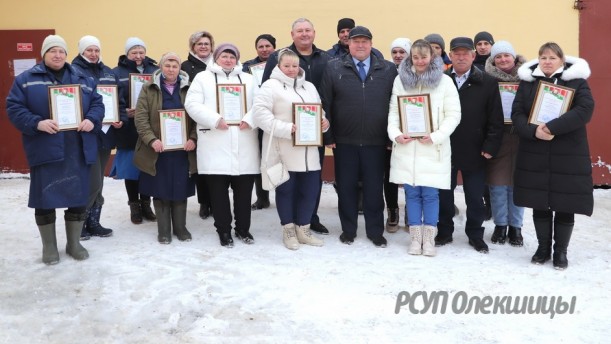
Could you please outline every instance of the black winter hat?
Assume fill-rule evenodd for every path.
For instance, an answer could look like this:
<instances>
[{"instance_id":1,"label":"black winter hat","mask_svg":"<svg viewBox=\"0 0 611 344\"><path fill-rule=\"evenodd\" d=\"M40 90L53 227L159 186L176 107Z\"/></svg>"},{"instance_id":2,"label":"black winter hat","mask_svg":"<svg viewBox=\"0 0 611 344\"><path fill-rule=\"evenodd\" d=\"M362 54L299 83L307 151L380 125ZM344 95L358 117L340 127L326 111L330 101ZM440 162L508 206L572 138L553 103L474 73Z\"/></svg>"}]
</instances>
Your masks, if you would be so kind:
<instances>
[{"instance_id":1,"label":"black winter hat","mask_svg":"<svg viewBox=\"0 0 611 344\"><path fill-rule=\"evenodd\" d=\"M340 32L342 29L351 29L355 27L355 21L351 18L343 18L339 20L337 26L337 32L338 36Z\"/></svg>"},{"instance_id":2,"label":"black winter hat","mask_svg":"<svg viewBox=\"0 0 611 344\"><path fill-rule=\"evenodd\" d=\"M492 45L494 45L494 41L493 36L489 33L485 31L484 31L477 33L474 38L474 44L476 44L481 41L486 41L490 43Z\"/></svg>"},{"instance_id":3,"label":"black winter hat","mask_svg":"<svg viewBox=\"0 0 611 344\"><path fill-rule=\"evenodd\" d=\"M255 48L257 45L259 40L264 39L270 42L274 49L276 48L276 39L270 34L262 34L258 36L255 41Z\"/></svg>"}]
</instances>

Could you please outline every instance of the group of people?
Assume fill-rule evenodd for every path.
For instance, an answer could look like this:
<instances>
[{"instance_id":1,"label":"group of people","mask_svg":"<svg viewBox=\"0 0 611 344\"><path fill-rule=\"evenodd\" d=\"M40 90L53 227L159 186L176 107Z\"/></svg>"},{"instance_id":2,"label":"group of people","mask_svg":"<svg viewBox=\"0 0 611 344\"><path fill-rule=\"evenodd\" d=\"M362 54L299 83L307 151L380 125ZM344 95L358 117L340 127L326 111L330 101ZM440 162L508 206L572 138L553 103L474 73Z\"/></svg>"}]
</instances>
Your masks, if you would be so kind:
<instances>
[{"instance_id":1,"label":"group of people","mask_svg":"<svg viewBox=\"0 0 611 344\"><path fill-rule=\"evenodd\" d=\"M360 207L364 216L366 237L377 247L387 247L384 230L393 233L399 229L398 184L403 186L406 198L405 223L411 238L408 254L436 256L436 248L453 242L454 191L460 171L467 208L465 230L470 245L478 252L488 253L483 224L489 206L495 225L490 242L523 246L521 230L525 206L531 208L539 246L531 262L541 264L553 258L553 266L561 270L568 266L567 250L574 224L574 214L593 214L592 180L586 128L595 104L586 80L590 73L586 60L566 56L555 42L542 45L535 60L527 61L506 41L495 42L489 32L451 39L447 54L444 38L434 33L417 40L397 37L390 46L391 62L373 47L372 31L348 18L340 19L337 26L338 42L327 52L314 46L315 30L310 20L300 17L291 26L292 45L276 51L276 39L268 33L255 38L256 58L241 64L239 48L230 43L215 44L212 35L204 30L189 37L190 52L185 62L174 52L165 53L158 64L146 55L146 44L138 38L130 37L114 71L101 63L99 39L87 35L79 41L79 55L68 65L66 42L53 34L42 43L42 62L17 77L6 102L10 121L23 133L23 141L31 172L29 207L33 208L43 244L43 263L54 264L59 261L55 231L55 208L66 208L67 254L79 260L89 257L79 240L94 236L110 236L113 230L101 226L103 172L112 148L118 148L110 174L125 181L132 222L157 221L159 243L169 244L175 235L181 242L193 239L186 226L187 199L197 191L201 218L212 216L221 246L233 247L232 227L236 238L249 245L254 243L251 227L251 210L270 207L268 189L274 190L284 246L293 251L303 245L322 246L325 242L311 233L329 234L318 216L325 146L333 151L342 243L350 245L356 240ZM60 130L49 108L47 86L80 84L83 117L76 130ZM575 90L569 110L546 123L536 124L529 118L540 80ZM292 144L297 127L293 117L293 105L301 103L321 104L322 113L320 125L324 145L301 146ZM159 110L183 109L187 131L183 150L163 150ZM429 122L426 132L412 135L406 128L402 99L427 99ZM243 91L243 113L238 121L229 121L218 105L220 86L237 85ZM101 84L118 85L120 120L103 125L104 104L95 87ZM287 181L273 188L261 180L261 169L281 162L290 175ZM128 82L131 74L152 74L135 103ZM519 83L513 102L502 101L499 82ZM252 66L265 64L261 79L250 73ZM250 204L254 185L258 200Z\"/></svg>"}]
</instances>

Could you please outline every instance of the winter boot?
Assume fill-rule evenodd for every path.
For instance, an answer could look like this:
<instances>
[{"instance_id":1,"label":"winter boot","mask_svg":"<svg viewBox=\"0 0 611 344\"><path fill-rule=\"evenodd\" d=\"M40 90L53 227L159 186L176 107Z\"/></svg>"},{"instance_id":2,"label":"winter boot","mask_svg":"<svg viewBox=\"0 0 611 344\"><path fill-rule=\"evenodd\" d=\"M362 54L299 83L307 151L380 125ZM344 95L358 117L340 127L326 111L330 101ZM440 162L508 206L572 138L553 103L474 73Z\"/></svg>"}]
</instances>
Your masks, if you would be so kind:
<instances>
[{"instance_id":1,"label":"winter boot","mask_svg":"<svg viewBox=\"0 0 611 344\"><path fill-rule=\"evenodd\" d=\"M127 202L130 207L130 218L132 223L135 224L140 224L143 222L141 206L139 201L136 201L132 202Z\"/></svg>"},{"instance_id":2,"label":"winter boot","mask_svg":"<svg viewBox=\"0 0 611 344\"><path fill-rule=\"evenodd\" d=\"M35 218L41 236L41 240L43 245L42 258L43 263L49 265L53 265L59 263L59 255L57 247L56 234L56 227L55 225L56 217L55 213L52 213L44 215L36 215Z\"/></svg>"},{"instance_id":3,"label":"winter boot","mask_svg":"<svg viewBox=\"0 0 611 344\"><path fill-rule=\"evenodd\" d=\"M436 255L435 240L434 240L437 234L437 226L424 225L422 228L422 254L426 256L431 256L431 257Z\"/></svg>"},{"instance_id":4,"label":"winter boot","mask_svg":"<svg viewBox=\"0 0 611 344\"><path fill-rule=\"evenodd\" d=\"M553 234L554 238L553 253L553 265L555 269L562 270L566 269L568 267L567 250L570 240L574 226L574 222L569 223L557 221L554 221L554 227Z\"/></svg>"},{"instance_id":5,"label":"winter boot","mask_svg":"<svg viewBox=\"0 0 611 344\"><path fill-rule=\"evenodd\" d=\"M172 224L172 212L171 201L166 201L155 199L154 198L153 203L156 212L158 216L157 222L158 232L158 242L161 244L170 244L172 240L172 232L171 228Z\"/></svg>"},{"instance_id":6,"label":"winter boot","mask_svg":"<svg viewBox=\"0 0 611 344\"><path fill-rule=\"evenodd\" d=\"M421 225L414 225L409 227L409 231L411 239L410 247L407 252L412 255L422 255L423 236L422 227Z\"/></svg>"},{"instance_id":7,"label":"winter boot","mask_svg":"<svg viewBox=\"0 0 611 344\"><path fill-rule=\"evenodd\" d=\"M495 244L499 244L501 245L505 244L505 243L507 236L507 226L495 226L495 228L491 237L491 242Z\"/></svg>"},{"instance_id":8,"label":"winter boot","mask_svg":"<svg viewBox=\"0 0 611 344\"><path fill-rule=\"evenodd\" d=\"M84 260L90 257L88 252L80 243L80 236L82 229L83 223L86 217L86 212L80 213L72 213L66 210L64 215L66 232L67 242L66 249L66 253L72 257L77 260Z\"/></svg>"},{"instance_id":9,"label":"winter boot","mask_svg":"<svg viewBox=\"0 0 611 344\"><path fill-rule=\"evenodd\" d=\"M83 241L89 240L91 237L91 235L88 230L88 220L85 220L87 221L84 221L83 226L80 237L80 240ZM87 219L90 217L89 216L89 211L87 211Z\"/></svg>"},{"instance_id":10,"label":"winter boot","mask_svg":"<svg viewBox=\"0 0 611 344\"><path fill-rule=\"evenodd\" d=\"M155 214L153 212L151 208L151 202L150 198L146 198L148 199L141 199L140 202L142 214L142 217L147 220L153 222L155 222L157 218Z\"/></svg>"},{"instance_id":11,"label":"winter boot","mask_svg":"<svg viewBox=\"0 0 611 344\"><path fill-rule=\"evenodd\" d=\"M291 223L290 223L283 226L283 242L286 248L293 250L295 250L299 249L299 241L297 240L295 228L295 224Z\"/></svg>"},{"instance_id":12,"label":"winter boot","mask_svg":"<svg viewBox=\"0 0 611 344\"><path fill-rule=\"evenodd\" d=\"M542 264L551 259L552 232L552 221L551 217L547 218L533 218L533 222L535 227L536 234L538 241L538 247L536 253L532 256L531 262L535 264Z\"/></svg>"},{"instance_id":13,"label":"winter boot","mask_svg":"<svg viewBox=\"0 0 611 344\"><path fill-rule=\"evenodd\" d=\"M399 222L399 209L397 208L388 208L388 214L386 224L386 228L387 232L392 233L396 233L399 228L398 224Z\"/></svg>"},{"instance_id":14,"label":"winter boot","mask_svg":"<svg viewBox=\"0 0 611 344\"><path fill-rule=\"evenodd\" d=\"M251 210L258 210L267 208L270 206L269 195L269 191L263 189L262 184L261 176L257 175L255 178L255 188L257 200L251 205Z\"/></svg>"},{"instance_id":15,"label":"winter boot","mask_svg":"<svg viewBox=\"0 0 611 344\"><path fill-rule=\"evenodd\" d=\"M206 203L201 203L200 206L199 215L201 219L205 219L209 218L212 213L210 204Z\"/></svg>"},{"instance_id":16,"label":"winter boot","mask_svg":"<svg viewBox=\"0 0 611 344\"><path fill-rule=\"evenodd\" d=\"M99 222L101 214L102 206L100 205L95 205L90 208L88 214L86 224L87 231L93 236L106 237L112 236L114 230L107 228L103 227ZM81 236L81 240L83 240L82 235Z\"/></svg>"},{"instance_id":17,"label":"winter boot","mask_svg":"<svg viewBox=\"0 0 611 344\"><path fill-rule=\"evenodd\" d=\"M523 245L523 238L521 232L521 228L510 226L509 225L508 238L509 242L511 246L518 247L522 247Z\"/></svg>"},{"instance_id":18,"label":"winter boot","mask_svg":"<svg viewBox=\"0 0 611 344\"><path fill-rule=\"evenodd\" d=\"M172 227L175 234L180 241L191 241L192 237L191 233L187 230L186 225L187 204L187 200L182 201L171 201L171 211Z\"/></svg>"},{"instance_id":19,"label":"winter boot","mask_svg":"<svg viewBox=\"0 0 611 344\"><path fill-rule=\"evenodd\" d=\"M324 245L324 241L313 236L311 233L309 224L301 226L296 226L295 229L296 234L298 242L301 244L305 244L313 246L322 246Z\"/></svg>"}]
</instances>

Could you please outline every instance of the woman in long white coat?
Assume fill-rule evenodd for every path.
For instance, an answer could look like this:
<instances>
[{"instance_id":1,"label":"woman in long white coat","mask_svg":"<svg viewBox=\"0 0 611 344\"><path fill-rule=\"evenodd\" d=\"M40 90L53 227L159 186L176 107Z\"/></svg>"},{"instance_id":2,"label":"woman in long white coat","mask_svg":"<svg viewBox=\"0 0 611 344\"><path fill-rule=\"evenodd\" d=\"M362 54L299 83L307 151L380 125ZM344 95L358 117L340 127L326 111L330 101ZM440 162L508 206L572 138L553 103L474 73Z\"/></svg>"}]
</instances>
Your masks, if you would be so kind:
<instances>
[{"instance_id":1,"label":"woman in long white coat","mask_svg":"<svg viewBox=\"0 0 611 344\"><path fill-rule=\"evenodd\" d=\"M214 62L204 71L197 74L190 87L185 102L185 108L197 125L198 136L197 161L198 174L204 175L209 187L215 225L222 246L233 247L233 239L231 235L232 217L229 195L229 186L233 191L235 226L235 236L247 244L254 244L254 237L250 234L251 210L250 206L252 190L255 175L260 173L260 158L258 147L257 131L253 130L254 126L251 114L252 101L256 86L252 76L242 72L242 66L238 63L240 55L236 46L225 42L216 48L213 55ZM217 106L217 89L219 84L244 84L246 99L246 112L239 125L228 125Z\"/></svg>"},{"instance_id":2,"label":"woman in long white coat","mask_svg":"<svg viewBox=\"0 0 611 344\"><path fill-rule=\"evenodd\" d=\"M320 103L320 97L314 85L305 80L305 72L299 65L299 57L291 50L285 49L279 52L278 64L273 70L269 80L264 83L254 100L253 111L254 123L264 131L263 140L263 158L262 165L271 166L281 161L289 172L290 179L276 188L276 205L283 231L283 241L286 247L294 250L299 248L299 244L306 244L316 246L323 246L323 241L313 236L310 231L310 219L316 205L321 169L318 147L312 146L293 146L292 139L297 127L293 122L293 103ZM324 132L329 129L329 121L323 116L321 126ZM271 150L269 146L269 136L273 131ZM269 157L264 156L269 149Z\"/></svg>"},{"instance_id":3,"label":"woman in long white coat","mask_svg":"<svg viewBox=\"0 0 611 344\"><path fill-rule=\"evenodd\" d=\"M399 67L399 73L394 82L390 105L388 124L388 134L393 143L390 174L390 182L404 185L409 228L412 241L408 253L432 256L436 255L434 239L437 233L439 206L438 189L451 189L451 155L450 136L460 122L461 110L458 92L451 78L443 73L444 64L441 58L433 54L433 49L428 41L416 40L410 50L410 57L403 60ZM422 137L412 137L402 132L399 118L398 97L406 95L423 95L427 93L430 97L431 120L432 122L431 133Z\"/></svg>"}]
</instances>

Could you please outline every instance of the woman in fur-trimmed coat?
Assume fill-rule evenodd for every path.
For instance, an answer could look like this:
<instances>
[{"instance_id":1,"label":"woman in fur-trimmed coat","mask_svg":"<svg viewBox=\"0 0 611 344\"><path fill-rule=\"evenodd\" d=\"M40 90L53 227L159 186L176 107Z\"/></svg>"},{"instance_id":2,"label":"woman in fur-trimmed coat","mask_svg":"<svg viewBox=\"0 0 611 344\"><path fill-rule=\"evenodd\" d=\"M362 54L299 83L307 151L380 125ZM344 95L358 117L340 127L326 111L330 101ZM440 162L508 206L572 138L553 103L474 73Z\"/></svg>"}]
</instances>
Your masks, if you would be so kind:
<instances>
[{"instance_id":1,"label":"woman in fur-trimmed coat","mask_svg":"<svg viewBox=\"0 0 611 344\"><path fill-rule=\"evenodd\" d=\"M512 120L520 138L514 181L514 201L516 205L533 208L533 220L539 244L536 252L532 259L534 264L542 264L551 258L552 234L554 239L553 265L559 270L568 267L567 250L574 224L574 214L592 215L593 208L593 187L591 161L587 137L586 125L591 119L594 108L594 101L586 79L591 74L588 64L584 59L565 56L561 48L555 42L543 44L539 50L539 58L524 64L518 71L521 81L512 109ZM529 124L529 116L540 81L545 81L575 90L571 105L568 111L557 118L540 125Z\"/></svg>"},{"instance_id":2,"label":"woman in fur-trimmed coat","mask_svg":"<svg viewBox=\"0 0 611 344\"><path fill-rule=\"evenodd\" d=\"M512 246L523 246L523 240L521 233L523 221L524 208L516 206L513 201L513 172L515 168L515 161L517 154L519 139L511 123L505 122L502 140L498 154L491 159L487 161L486 182L490 191L490 202L495 228L491 238L492 243L504 244L507 238ZM526 61L524 57L516 54L511 44L506 41L497 41L492 48L491 55L485 63L485 72L501 82L519 82L518 70ZM503 110L505 117L510 119L511 103Z\"/></svg>"},{"instance_id":3,"label":"woman in fur-trimmed coat","mask_svg":"<svg viewBox=\"0 0 611 344\"><path fill-rule=\"evenodd\" d=\"M390 174L390 182L400 184L404 184L408 215L408 223L412 240L408 253L415 254L435 255L434 237L436 237L439 208L438 189L451 189L451 153L450 136L460 122L461 110L459 95L451 78L443 73L443 62L441 58L434 55L432 46L427 41L418 40L411 46L409 58L404 59L399 68L399 74L395 79L390 104L388 123L388 134L393 143ZM429 94L432 122L431 133L421 138L413 138L401 132L398 104L398 96Z\"/></svg>"}]
</instances>

